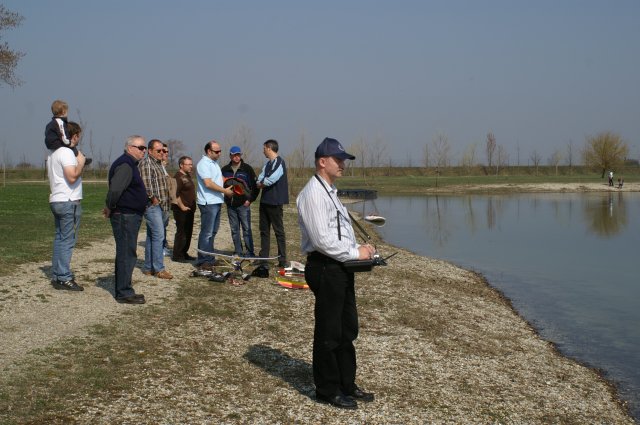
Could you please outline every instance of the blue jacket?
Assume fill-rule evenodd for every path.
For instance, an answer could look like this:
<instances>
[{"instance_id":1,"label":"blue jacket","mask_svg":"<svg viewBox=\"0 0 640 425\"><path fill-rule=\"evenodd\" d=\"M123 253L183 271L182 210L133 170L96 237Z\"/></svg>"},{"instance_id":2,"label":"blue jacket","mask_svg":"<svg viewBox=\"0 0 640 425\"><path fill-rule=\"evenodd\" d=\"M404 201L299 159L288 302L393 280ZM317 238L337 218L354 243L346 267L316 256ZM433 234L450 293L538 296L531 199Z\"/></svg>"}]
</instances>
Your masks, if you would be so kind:
<instances>
[{"instance_id":1,"label":"blue jacket","mask_svg":"<svg viewBox=\"0 0 640 425\"><path fill-rule=\"evenodd\" d=\"M261 182L266 186L262 188L261 204L274 205L283 205L289 203L288 184L286 165L282 157L278 156L274 159L266 162L261 173L258 177L258 182Z\"/></svg>"}]
</instances>

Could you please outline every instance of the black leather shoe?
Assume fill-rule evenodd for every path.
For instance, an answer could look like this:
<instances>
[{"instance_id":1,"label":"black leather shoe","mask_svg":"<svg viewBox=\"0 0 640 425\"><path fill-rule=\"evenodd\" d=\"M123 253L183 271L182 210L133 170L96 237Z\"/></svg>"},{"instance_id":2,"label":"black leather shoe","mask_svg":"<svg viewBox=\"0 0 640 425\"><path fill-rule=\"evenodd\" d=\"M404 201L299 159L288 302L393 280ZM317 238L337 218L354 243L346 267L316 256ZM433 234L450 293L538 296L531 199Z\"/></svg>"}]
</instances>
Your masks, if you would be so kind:
<instances>
[{"instance_id":1,"label":"black leather shoe","mask_svg":"<svg viewBox=\"0 0 640 425\"><path fill-rule=\"evenodd\" d=\"M374 393L366 392L359 388L356 385L354 391L350 394L347 395L354 399L365 402L373 402L375 398Z\"/></svg>"},{"instance_id":2,"label":"black leather shoe","mask_svg":"<svg viewBox=\"0 0 640 425\"><path fill-rule=\"evenodd\" d=\"M115 298L118 303L129 304L145 304L146 302L144 295L140 294L135 294L130 296L126 297Z\"/></svg>"},{"instance_id":3,"label":"black leather shoe","mask_svg":"<svg viewBox=\"0 0 640 425\"><path fill-rule=\"evenodd\" d=\"M332 405L339 408L353 410L357 409L357 402L353 398L342 395L324 396L320 394L316 394L316 398L319 402Z\"/></svg>"},{"instance_id":4,"label":"black leather shoe","mask_svg":"<svg viewBox=\"0 0 640 425\"><path fill-rule=\"evenodd\" d=\"M174 262L185 263L190 263L196 259L193 257L172 257L172 261Z\"/></svg>"},{"instance_id":5,"label":"black leather shoe","mask_svg":"<svg viewBox=\"0 0 640 425\"><path fill-rule=\"evenodd\" d=\"M53 287L58 290L82 291L84 290L84 288L76 283L74 279L73 279L65 281L55 280L51 281Z\"/></svg>"},{"instance_id":6,"label":"black leather shoe","mask_svg":"<svg viewBox=\"0 0 640 425\"><path fill-rule=\"evenodd\" d=\"M185 260L189 261L193 261L197 260L197 258L189 255L188 254L184 256Z\"/></svg>"}]
</instances>

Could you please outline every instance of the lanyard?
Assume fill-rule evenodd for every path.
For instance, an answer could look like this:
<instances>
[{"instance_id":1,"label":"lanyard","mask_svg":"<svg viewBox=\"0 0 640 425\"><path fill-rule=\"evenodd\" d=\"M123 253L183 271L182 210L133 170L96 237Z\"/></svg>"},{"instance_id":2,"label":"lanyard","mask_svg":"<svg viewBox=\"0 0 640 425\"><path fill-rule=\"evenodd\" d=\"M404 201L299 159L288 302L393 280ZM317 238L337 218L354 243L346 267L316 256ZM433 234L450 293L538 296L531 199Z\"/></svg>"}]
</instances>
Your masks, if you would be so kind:
<instances>
[{"instance_id":1,"label":"lanyard","mask_svg":"<svg viewBox=\"0 0 640 425\"><path fill-rule=\"evenodd\" d=\"M340 217L341 213L334 200L329 191L320 178L316 173L314 176L318 181L324 189L329 197L333 204L336 209L336 215L338 231L338 239L341 240L341 232Z\"/></svg>"}]
</instances>

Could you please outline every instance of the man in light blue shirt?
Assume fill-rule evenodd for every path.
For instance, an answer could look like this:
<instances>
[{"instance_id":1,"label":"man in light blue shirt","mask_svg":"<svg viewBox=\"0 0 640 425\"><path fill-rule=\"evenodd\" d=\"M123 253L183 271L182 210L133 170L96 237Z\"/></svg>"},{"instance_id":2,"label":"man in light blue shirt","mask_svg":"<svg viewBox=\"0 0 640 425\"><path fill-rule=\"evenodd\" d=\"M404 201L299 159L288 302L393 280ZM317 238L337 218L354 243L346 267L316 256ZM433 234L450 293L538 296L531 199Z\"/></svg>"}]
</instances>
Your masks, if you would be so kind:
<instances>
[{"instance_id":1,"label":"man in light blue shirt","mask_svg":"<svg viewBox=\"0 0 640 425\"><path fill-rule=\"evenodd\" d=\"M205 154L198 163L196 175L197 181L197 204L201 214L201 227L198 242L198 250L209 252L214 252L214 242L220 223L220 218L221 206L224 201L224 196L232 196L233 192L232 188L224 188L221 169L217 161L221 154L221 150L220 146L216 141L212 140L205 145L204 150ZM198 257L196 261L196 266L201 270L213 271L213 265L215 261L215 256L207 256L198 252Z\"/></svg>"}]
</instances>

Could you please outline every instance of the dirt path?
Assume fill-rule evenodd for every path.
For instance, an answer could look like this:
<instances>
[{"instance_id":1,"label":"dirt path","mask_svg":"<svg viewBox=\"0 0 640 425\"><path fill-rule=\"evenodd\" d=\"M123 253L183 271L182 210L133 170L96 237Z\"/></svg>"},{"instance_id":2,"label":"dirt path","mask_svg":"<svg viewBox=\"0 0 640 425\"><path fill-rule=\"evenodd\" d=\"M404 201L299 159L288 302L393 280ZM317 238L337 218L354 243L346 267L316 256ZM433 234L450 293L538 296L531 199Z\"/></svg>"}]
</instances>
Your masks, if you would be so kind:
<instances>
[{"instance_id":1,"label":"dirt path","mask_svg":"<svg viewBox=\"0 0 640 425\"><path fill-rule=\"evenodd\" d=\"M84 334L91 325L107 322L123 312L140 307L120 304L113 300L115 244L111 237L102 242L96 242L85 248L73 250L72 269L76 276L76 281L86 289L82 292L75 292L55 290L49 283L51 261L20 265L13 275L0 278L0 328L2 332L2 345L0 349L0 371L6 371L13 367L14 362L34 349L43 348L60 339ZM145 294L148 305L159 304L175 295L176 286L172 280L164 280L144 275L140 268L144 259L145 225L143 221L138 240L138 264L133 274L134 287L137 293ZM193 265L173 262L165 256L165 267L175 276L187 276L193 269ZM225 216L216 240L216 247L222 248L231 246L231 239L227 221ZM195 236L191 246L191 255L195 255L199 222L194 225ZM171 220L168 229L168 235L175 235L175 223ZM48 239L42 243L51 243Z\"/></svg>"}]
</instances>

